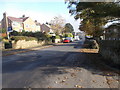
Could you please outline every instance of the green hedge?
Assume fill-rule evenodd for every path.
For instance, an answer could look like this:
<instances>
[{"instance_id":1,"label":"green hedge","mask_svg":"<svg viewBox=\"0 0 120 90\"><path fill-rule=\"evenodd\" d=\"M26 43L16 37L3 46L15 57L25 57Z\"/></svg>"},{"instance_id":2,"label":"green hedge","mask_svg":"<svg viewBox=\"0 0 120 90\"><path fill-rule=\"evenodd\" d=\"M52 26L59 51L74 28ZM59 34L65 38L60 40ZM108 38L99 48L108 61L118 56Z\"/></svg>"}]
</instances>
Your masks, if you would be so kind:
<instances>
[{"instance_id":1,"label":"green hedge","mask_svg":"<svg viewBox=\"0 0 120 90\"><path fill-rule=\"evenodd\" d=\"M13 48L12 47L12 43L10 42L4 42L5 49Z\"/></svg>"},{"instance_id":2,"label":"green hedge","mask_svg":"<svg viewBox=\"0 0 120 90\"><path fill-rule=\"evenodd\" d=\"M60 36L58 35L54 37L57 39L60 39Z\"/></svg>"},{"instance_id":3,"label":"green hedge","mask_svg":"<svg viewBox=\"0 0 120 90\"><path fill-rule=\"evenodd\" d=\"M100 41L99 42L99 48L100 46L99 52L107 61L108 59L108 62L116 64L120 64L120 40L102 40Z\"/></svg>"},{"instance_id":4,"label":"green hedge","mask_svg":"<svg viewBox=\"0 0 120 90\"><path fill-rule=\"evenodd\" d=\"M67 33L63 34L63 36L64 38L69 37L73 37L73 34L71 33Z\"/></svg>"},{"instance_id":5,"label":"green hedge","mask_svg":"<svg viewBox=\"0 0 120 90\"><path fill-rule=\"evenodd\" d=\"M47 41L51 41L51 36L45 33L39 32L25 32L24 30L21 32L14 31L9 34L12 36L19 36L23 37L21 36L33 37L38 39L38 41L42 41L40 40L45 41L43 40Z\"/></svg>"},{"instance_id":6,"label":"green hedge","mask_svg":"<svg viewBox=\"0 0 120 90\"><path fill-rule=\"evenodd\" d=\"M21 36L13 36L12 35L11 40L19 41L17 40L23 40L27 41L36 40L37 42L37 38L33 37Z\"/></svg>"}]
</instances>

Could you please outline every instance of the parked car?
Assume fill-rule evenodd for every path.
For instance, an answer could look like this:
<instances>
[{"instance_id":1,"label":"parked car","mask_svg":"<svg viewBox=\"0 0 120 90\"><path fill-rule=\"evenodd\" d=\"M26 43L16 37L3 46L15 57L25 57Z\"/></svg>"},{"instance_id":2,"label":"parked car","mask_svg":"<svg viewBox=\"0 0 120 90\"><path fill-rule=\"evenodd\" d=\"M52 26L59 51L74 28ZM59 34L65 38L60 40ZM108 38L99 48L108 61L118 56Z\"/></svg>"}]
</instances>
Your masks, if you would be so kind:
<instances>
[{"instance_id":1,"label":"parked car","mask_svg":"<svg viewBox=\"0 0 120 90\"><path fill-rule=\"evenodd\" d=\"M65 43L69 43L71 41L67 39L64 39L63 42Z\"/></svg>"},{"instance_id":2,"label":"parked car","mask_svg":"<svg viewBox=\"0 0 120 90\"><path fill-rule=\"evenodd\" d=\"M70 40L70 42L73 42L73 37L66 37L66 39Z\"/></svg>"}]
</instances>

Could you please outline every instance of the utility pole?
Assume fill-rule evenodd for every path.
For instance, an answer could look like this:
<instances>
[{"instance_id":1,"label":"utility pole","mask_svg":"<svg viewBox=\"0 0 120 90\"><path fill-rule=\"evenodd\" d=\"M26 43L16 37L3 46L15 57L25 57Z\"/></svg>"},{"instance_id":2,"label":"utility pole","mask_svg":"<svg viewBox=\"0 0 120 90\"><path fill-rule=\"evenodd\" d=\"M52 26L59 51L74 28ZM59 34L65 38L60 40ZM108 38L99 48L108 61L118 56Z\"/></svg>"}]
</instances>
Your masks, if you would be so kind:
<instances>
[{"instance_id":1,"label":"utility pole","mask_svg":"<svg viewBox=\"0 0 120 90\"><path fill-rule=\"evenodd\" d=\"M4 23L6 31L8 38L9 41L10 39L8 29L8 21L7 17L6 12L3 14L4 20L5 25Z\"/></svg>"}]
</instances>

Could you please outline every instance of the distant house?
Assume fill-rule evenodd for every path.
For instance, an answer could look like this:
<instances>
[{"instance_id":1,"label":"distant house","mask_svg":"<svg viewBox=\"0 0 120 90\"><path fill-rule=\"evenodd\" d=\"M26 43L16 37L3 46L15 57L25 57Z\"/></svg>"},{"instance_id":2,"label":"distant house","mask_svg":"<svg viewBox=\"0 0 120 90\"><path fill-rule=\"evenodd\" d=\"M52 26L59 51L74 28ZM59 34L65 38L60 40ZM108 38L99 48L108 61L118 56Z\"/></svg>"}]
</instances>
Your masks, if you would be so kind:
<instances>
[{"instance_id":1,"label":"distant house","mask_svg":"<svg viewBox=\"0 0 120 90\"><path fill-rule=\"evenodd\" d=\"M41 24L39 22L38 23L36 19L35 21L36 27L36 31L41 31Z\"/></svg>"},{"instance_id":2,"label":"distant house","mask_svg":"<svg viewBox=\"0 0 120 90\"><path fill-rule=\"evenodd\" d=\"M50 35L55 36L55 34L51 28L51 26L46 24L39 25L41 26L41 32L43 32L44 34L44 32Z\"/></svg>"},{"instance_id":3,"label":"distant house","mask_svg":"<svg viewBox=\"0 0 120 90\"><path fill-rule=\"evenodd\" d=\"M25 15L23 15L23 16L19 18L8 16L7 17L6 13L3 14L2 24L2 28L6 28L6 25L8 27L12 27L13 30L20 32L23 30L30 32L29 31L35 32L36 31L40 31L40 24L39 26L39 30L38 28L38 24L37 26L35 21L34 21L29 17L25 17Z\"/></svg>"},{"instance_id":4,"label":"distant house","mask_svg":"<svg viewBox=\"0 0 120 90\"><path fill-rule=\"evenodd\" d=\"M44 24L42 24L41 27L41 32L44 32L49 33L50 31L50 27L48 25Z\"/></svg>"},{"instance_id":5,"label":"distant house","mask_svg":"<svg viewBox=\"0 0 120 90\"><path fill-rule=\"evenodd\" d=\"M106 40L120 40L120 23L113 23L113 24L106 28L105 37Z\"/></svg>"}]
</instances>

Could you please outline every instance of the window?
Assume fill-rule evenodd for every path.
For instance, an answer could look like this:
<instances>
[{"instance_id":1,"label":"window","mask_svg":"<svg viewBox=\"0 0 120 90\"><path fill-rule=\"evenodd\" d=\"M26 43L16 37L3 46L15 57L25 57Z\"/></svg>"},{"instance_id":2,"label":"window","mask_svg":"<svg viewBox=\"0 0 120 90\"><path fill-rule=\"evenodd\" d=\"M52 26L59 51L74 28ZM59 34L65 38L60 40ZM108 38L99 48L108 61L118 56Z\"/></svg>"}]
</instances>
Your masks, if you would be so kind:
<instances>
[{"instance_id":1,"label":"window","mask_svg":"<svg viewBox=\"0 0 120 90\"><path fill-rule=\"evenodd\" d=\"M27 27L29 27L28 23L26 26Z\"/></svg>"},{"instance_id":2,"label":"window","mask_svg":"<svg viewBox=\"0 0 120 90\"><path fill-rule=\"evenodd\" d=\"M32 28L34 28L34 25L32 25Z\"/></svg>"}]
</instances>

